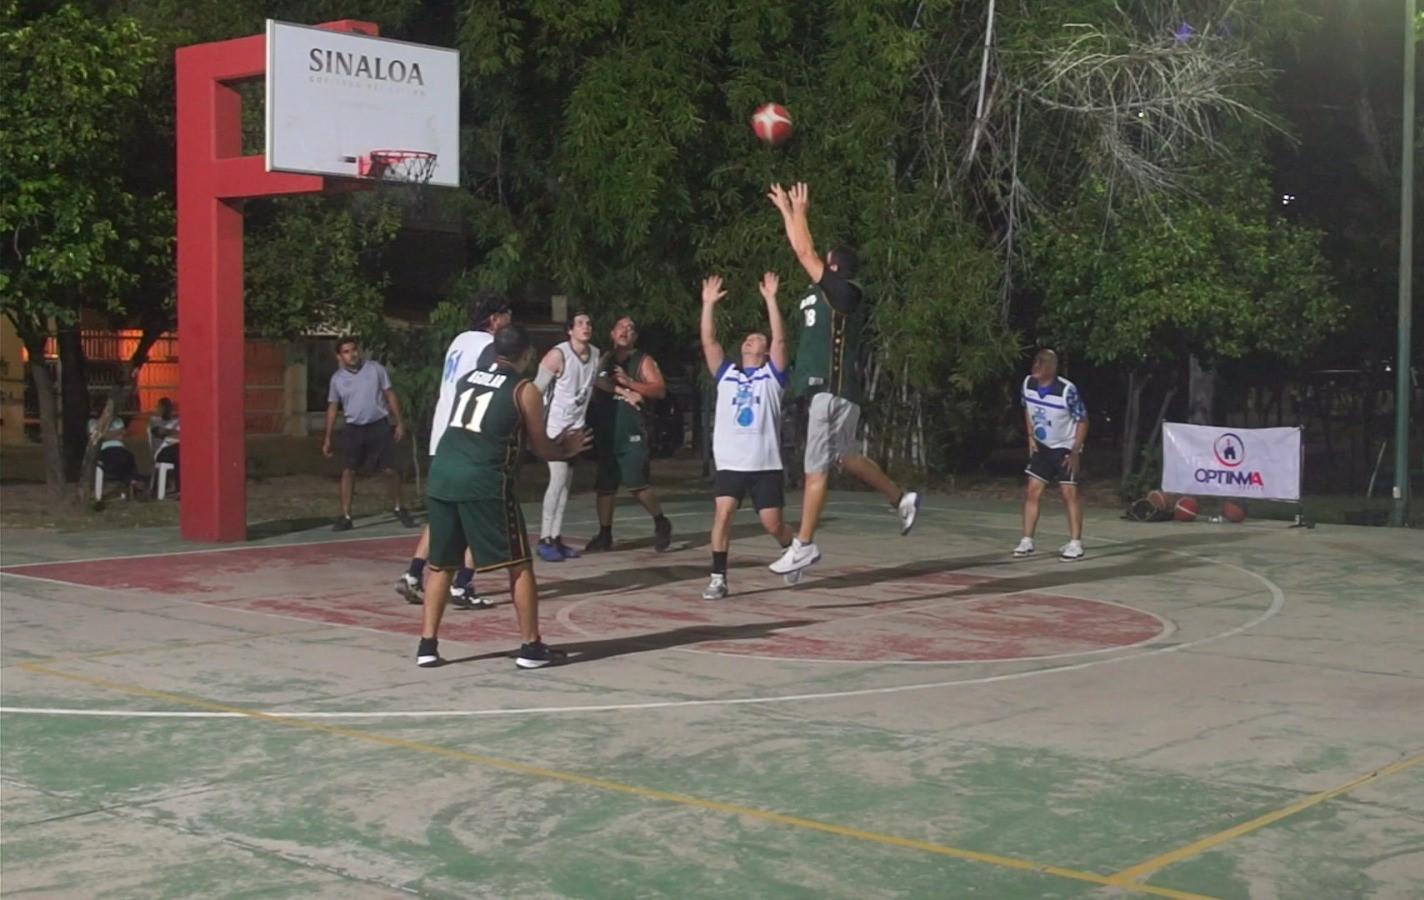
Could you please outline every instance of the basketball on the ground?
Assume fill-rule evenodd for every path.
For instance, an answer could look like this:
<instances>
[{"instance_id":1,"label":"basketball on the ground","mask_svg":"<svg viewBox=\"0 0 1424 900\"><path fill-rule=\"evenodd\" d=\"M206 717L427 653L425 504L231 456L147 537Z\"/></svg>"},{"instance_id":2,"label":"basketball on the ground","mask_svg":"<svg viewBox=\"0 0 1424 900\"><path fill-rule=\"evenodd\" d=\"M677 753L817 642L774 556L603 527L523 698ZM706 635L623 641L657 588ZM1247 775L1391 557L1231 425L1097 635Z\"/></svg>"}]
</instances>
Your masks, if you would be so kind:
<instances>
[{"instance_id":1,"label":"basketball on the ground","mask_svg":"<svg viewBox=\"0 0 1424 900\"><path fill-rule=\"evenodd\" d=\"M1222 504L1221 511L1221 516L1229 522L1238 523L1243 522L1246 517L1246 510L1240 505L1231 501L1227 501Z\"/></svg>"},{"instance_id":2,"label":"basketball on the ground","mask_svg":"<svg viewBox=\"0 0 1424 900\"><path fill-rule=\"evenodd\" d=\"M1169 498L1162 490L1152 490L1146 496L1147 500L1155 510L1162 511L1167 510L1169 506Z\"/></svg>"},{"instance_id":3,"label":"basketball on the ground","mask_svg":"<svg viewBox=\"0 0 1424 900\"><path fill-rule=\"evenodd\" d=\"M752 129L759 140L772 145L780 145L792 135L792 122L789 112L782 106L772 103L767 103L757 109L751 118Z\"/></svg>"},{"instance_id":4,"label":"basketball on the ground","mask_svg":"<svg viewBox=\"0 0 1424 900\"><path fill-rule=\"evenodd\" d=\"M1197 517L1198 509L1197 501L1191 497L1181 497L1174 506L1174 517L1177 521L1181 521L1185 522L1192 521Z\"/></svg>"}]
</instances>

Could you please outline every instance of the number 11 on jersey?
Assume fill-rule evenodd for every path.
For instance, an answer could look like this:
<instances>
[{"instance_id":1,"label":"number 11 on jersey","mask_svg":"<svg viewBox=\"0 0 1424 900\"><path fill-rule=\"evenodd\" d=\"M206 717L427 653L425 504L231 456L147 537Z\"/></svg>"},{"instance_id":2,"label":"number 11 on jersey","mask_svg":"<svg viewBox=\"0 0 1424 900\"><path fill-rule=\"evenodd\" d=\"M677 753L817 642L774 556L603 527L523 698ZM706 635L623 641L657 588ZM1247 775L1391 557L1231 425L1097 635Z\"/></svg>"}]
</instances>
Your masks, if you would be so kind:
<instances>
[{"instance_id":1,"label":"number 11 on jersey","mask_svg":"<svg viewBox=\"0 0 1424 900\"><path fill-rule=\"evenodd\" d=\"M464 391L459 395L456 406L449 425L462 427L472 432L480 433L481 423L494 397L494 391L487 391L479 396L475 401L474 409L468 421L465 420L465 413L475 389L471 388Z\"/></svg>"}]
</instances>

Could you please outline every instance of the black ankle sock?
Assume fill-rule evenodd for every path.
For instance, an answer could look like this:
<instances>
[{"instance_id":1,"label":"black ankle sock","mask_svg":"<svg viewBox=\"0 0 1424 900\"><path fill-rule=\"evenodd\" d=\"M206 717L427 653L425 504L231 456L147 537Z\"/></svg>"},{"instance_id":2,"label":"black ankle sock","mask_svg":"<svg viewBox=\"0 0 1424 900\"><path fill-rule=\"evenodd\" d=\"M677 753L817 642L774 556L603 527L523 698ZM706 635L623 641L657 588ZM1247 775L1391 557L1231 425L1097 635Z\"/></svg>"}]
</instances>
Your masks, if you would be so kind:
<instances>
[{"instance_id":1,"label":"black ankle sock","mask_svg":"<svg viewBox=\"0 0 1424 900\"><path fill-rule=\"evenodd\" d=\"M418 558L412 558L408 571L408 574L417 581L421 579L426 565L426 560Z\"/></svg>"},{"instance_id":2,"label":"black ankle sock","mask_svg":"<svg viewBox=\"0 0 1424 900\"><path fill-rule=\"evenodd\" d=\"M455 576L453 582L453 587L462 588L468 586L472 580L474 573L472 569L461 567Z\"/></svg>"},{"instance_id":3,"label":"black ankle sock","mask_svg":"<svg viewBox=\"0 0 1424 900\"><path fill-rule=\"evenodd\" d=\"M718 574L725 575L727 570L728 551L712 551L712 574Z\"/></svg>"},{"instance_id":4,"label":"black ankle sock","mask_svg":"<svg viewBox=\"0 0 1424 900\"><path fill-rule=\"evenodd\" d=\"M659 525L668 524L669 522L666 516L662 514L658 514L653 517L655 524Z\"/></svg>"},{"instance_id":5,"label":"black ankle sock","mask_svg":"<svg viewBox=\"0 0 1424 900\"><path fill-rule=\"evenodd\" d=\"M611 538L612 532L612 526L603 526L601 525L599 530L598 537L607 537Z\"/></svg>"}]
</instances>

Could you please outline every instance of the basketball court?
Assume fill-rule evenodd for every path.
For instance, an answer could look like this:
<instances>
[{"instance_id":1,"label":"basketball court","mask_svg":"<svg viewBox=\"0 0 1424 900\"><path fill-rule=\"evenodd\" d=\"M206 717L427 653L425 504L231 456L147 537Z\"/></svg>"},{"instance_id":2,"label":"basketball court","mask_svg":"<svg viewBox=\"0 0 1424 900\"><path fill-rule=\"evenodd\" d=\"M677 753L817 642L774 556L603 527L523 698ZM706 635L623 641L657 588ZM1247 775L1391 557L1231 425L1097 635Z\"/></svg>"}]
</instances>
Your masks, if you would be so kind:
<instances>
[{"instance_id":1,"label":"basketball court","mask_svg":"<svg viewBox=\"0 0 1424 900\"><path fill-rule=\"evenodd\" d=\"M414 542L411 533L370 521L342 540L323 530L234 547L193 548L168 530L58 536L6 535L2 560L5 894L159 896L918 896L1417 897L1424 870L1424 676L1418 599L1424 591L1418 536L1406 531L1088 520L1086 561L1010 560L1018 511L1008 504L931 501L910 537L897 537L895 518L865 494L838 494L818 541L827 557L794 589L764 568L778 553L747 510L737 518L727 601L703 602L710 502L668 504L685 551L655 554L647 517L620 506L618 552L539 567L545 639L571 652L567 666L521 672L509 657L519 644L503 579L478 582L500 605L488 611L449 610L441 637L448 665L428 671L413 665L420 613L392 591ZM1056 547L1057 507L1048 507L1040 547ZM591 535L591 510L570 516L570 534Z\"/></svg>"}]
</instances>

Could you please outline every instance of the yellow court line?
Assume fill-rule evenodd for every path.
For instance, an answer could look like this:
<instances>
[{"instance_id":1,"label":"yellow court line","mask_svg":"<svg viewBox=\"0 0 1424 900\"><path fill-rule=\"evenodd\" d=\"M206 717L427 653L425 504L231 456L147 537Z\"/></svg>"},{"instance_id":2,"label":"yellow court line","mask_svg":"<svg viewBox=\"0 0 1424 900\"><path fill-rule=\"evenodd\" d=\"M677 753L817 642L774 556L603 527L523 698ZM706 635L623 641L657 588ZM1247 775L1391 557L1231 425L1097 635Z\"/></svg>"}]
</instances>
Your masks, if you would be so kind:
<instances>
[{"instance_id":1,"label":"yellow court line","mask_svg":"<svg viewBox=\"0 0 1424 900\"><path fill-rule=\"evenodd\" d=\"M1156 870L1198 855L1210 849L1289 817L1373 781L1385 778L1424 762L1424 752L1420 752L1340 785L1314 794L1294 803L1117 872L1112 877L1113 881L1123 887L1139 888L1138 881Z\"/></svg>"},{"instance_id":2,"label":"yellow court line","mask_svg":"<svg viewBox=\"0 0 1424 900\"><path fill-rule=\"evenodd\" d=\"M470 763L509 772L582 786L859 840L1004 868L1047 875L1101 886L1124 887L1115 877L891 835L857 829L769 811L557 770L362 730L350 729L295 717L273 714L192 697L50 668L35 663L21 663L20 667L32 672L75 681L115 691L208 710L240 714L253 719L287 727L335 735L362 741ZM1132 891L1180 900L1212 900L1202 895L1134 883L1128 886Z\"/></svg>"}]
</instances>

